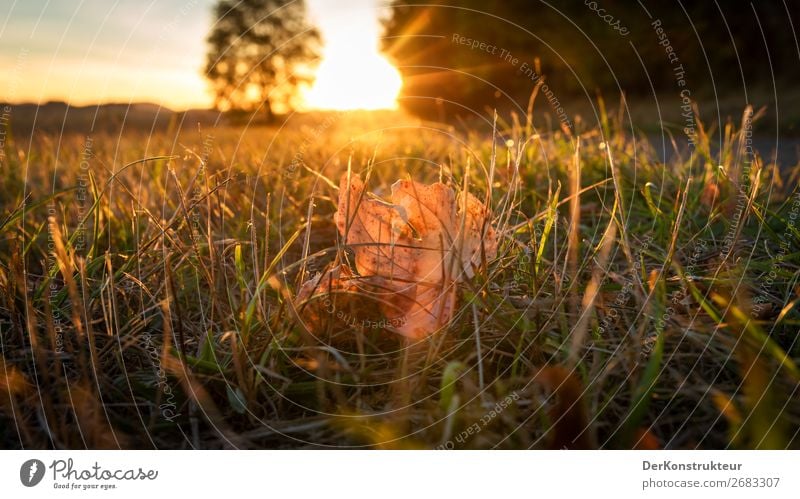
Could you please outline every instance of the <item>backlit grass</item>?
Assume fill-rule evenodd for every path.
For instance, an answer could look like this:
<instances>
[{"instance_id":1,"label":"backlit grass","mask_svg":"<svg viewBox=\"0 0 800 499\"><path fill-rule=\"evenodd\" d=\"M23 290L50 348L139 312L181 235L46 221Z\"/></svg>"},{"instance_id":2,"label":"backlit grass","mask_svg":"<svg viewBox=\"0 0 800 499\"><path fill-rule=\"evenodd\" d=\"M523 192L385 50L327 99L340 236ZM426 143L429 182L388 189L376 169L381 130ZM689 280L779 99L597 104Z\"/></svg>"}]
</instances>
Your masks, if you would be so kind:
<instances>
[{"instance_id":1,"label":"backlit grass","mask_svg":"<svg viewBox=\"0 0 800 499\"><path fill-rule=\"evenodd\" d=\"M0 175L0 438L5 448L213 448L222 447L541 448L554 447L787 448L800 443L798 269L800 262L798 167L773 165L749 151L746 120L698 130L697 145L660 158L645 136L601 110L601 124L572 132L537 130L514 117L446 127L391 114L341 113L294 118L281 128L219 126L200 128L8 137ZM370 176L370 191L386 194L394 180L442 181L490 200L502 239L498 257L460 290L459 312L447 329L415 344L380 328L329 321L325 328L309 331L291 301L300 283L348 252L340 246L333 218L339 177L348 168Z\"/></svg>"}]
</instances>

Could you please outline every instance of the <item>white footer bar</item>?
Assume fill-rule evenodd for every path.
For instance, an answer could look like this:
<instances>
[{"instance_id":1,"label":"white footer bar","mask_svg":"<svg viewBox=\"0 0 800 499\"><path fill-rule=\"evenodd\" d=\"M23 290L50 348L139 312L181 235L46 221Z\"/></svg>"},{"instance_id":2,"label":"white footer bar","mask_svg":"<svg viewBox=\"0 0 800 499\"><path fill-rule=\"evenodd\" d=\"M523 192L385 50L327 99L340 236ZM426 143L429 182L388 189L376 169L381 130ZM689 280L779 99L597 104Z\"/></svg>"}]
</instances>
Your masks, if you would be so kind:
<instances>
[{"instance_id":1,"label":"white footer bar","mask_svg":"<svg viewBox=\"0 0 800 499\"><path fill-rule=\"evenodd\" d=\"M251 497L255 491L262 497L378 498L447 497L527 497L580 497L610 496L679 497L800 497L798 482L800 455L797 451L665 451L651 452L619 451L201 451L1 451L0 456L0 490L2 497L25 498L50 497L77 497L140 498L146 495L185 494L189 497Z\"/></svg>"}]
</instances>

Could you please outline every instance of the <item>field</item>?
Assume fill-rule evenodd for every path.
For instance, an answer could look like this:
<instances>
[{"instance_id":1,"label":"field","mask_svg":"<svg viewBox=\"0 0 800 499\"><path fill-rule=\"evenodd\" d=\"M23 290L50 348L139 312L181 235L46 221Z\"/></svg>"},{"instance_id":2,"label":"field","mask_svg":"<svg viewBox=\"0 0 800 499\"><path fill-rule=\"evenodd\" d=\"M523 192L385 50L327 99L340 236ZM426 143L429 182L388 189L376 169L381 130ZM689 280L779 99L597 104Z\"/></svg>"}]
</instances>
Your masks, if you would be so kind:
<instances>
[{"instance_id":1,"label":"field","mask_svg":"<svg viewBox=\"0 0 800 499\"><path fill-rule=\"evenodd\" d=\"M450 127L417 121L399 114L333 113L295 117L282 127L170 125L166 128L6 137L0 174L0 437L3 448L306 448L329 447L426 448L796 448L800 446L798 269L800 265L798 165L776 165L754 153L749 143L752 114L706 128L698 120L694 148L676 145L666 162L655 151L673 148L671 135L658 136L659 148L601 103L597 129L576 122L576 132L538 130L512 116ZM300 284L352 253L342 245L334 220L340 178L348 169L367 178L370 190L383 198L397 179L444 183L489 201L500 242L498 254L459 288L456 317L445 329L417 341L356 321L327 320L311 328L309 308L295 300ZM371 306L349 300L356 313Z\"/></svg>"}]
</instances>

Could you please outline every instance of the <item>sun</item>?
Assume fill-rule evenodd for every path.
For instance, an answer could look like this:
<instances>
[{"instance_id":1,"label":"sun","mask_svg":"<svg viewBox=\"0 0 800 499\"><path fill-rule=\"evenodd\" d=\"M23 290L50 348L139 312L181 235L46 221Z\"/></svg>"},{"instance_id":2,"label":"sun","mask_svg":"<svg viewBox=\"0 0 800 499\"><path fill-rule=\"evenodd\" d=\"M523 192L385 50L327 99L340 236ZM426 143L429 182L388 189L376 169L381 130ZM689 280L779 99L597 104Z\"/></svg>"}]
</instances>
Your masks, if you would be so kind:
<instances>
[{"instance_id":1,"label":"sun","mask_svg":"<svg viewBox=\"0 0 800 499\"><path fill-rule=\"evenodd\" d=\"M380 33L378 20L380 11L378 0L349 0L345 2L332 2L328 0L308 0L313 19L320 28L324 44L321 63L318 67L313 85L302 94L306 109L345 110L357 110L396 109L397 98L402 85L400 73L378 50Z\"/></svg>"},{"instance_id":2,"label":"sun","mask_svg":"<svg viewBox=\"0 0 800 499\"><path fill-rule=\"evenodd\" d=\"M360 109L366 110L393 109L397 108L397 97L402 85L401 76L397 69L378 53L366 51L358 55L347 49L326 54L317 71L315 82L305 97L307 107L317 109L351 110Z\"/></svg>"}]
</instances>

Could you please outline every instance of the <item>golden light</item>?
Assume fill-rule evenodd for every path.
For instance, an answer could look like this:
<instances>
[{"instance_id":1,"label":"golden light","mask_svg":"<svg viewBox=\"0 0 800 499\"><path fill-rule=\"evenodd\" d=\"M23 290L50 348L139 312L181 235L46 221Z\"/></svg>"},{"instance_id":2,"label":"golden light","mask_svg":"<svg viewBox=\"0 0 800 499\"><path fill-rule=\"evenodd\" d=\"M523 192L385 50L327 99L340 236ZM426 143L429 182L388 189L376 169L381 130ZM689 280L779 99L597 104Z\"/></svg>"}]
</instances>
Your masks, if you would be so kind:
<instances>
[{"instance_id":1,"label":"golden light","mask_svg":"<svg viewBox=\"0 0 800 499\"><path fill-rule=\"evenodd\" d=\"M356 110L393 109L397 107L397 98L402 82L399 72L378 51L378 34L377 9L375 0L355 0L346 4L351 9L343 11L342 4L333 7L331 2L316 1L309 1L312 12L317 14L317 21L320 26L324 42L323 57L317 70L315 82L304 97L306 107L316 109Z\"/></svg>"},{"instance_id":2,"label":"golden light","mask_svg":"<svg viewBox=\"0 0 800 499\"><path fill-rule=\"evenodd\" d=\"M356 57L346 53L334 53L325 57L318 70L315 82L306 97L307 106L318 109L364 109L368 110L383 109L393 109L397 107L397 96L402 84L399 72L384 58L377 54L366 54Z\"/></svg>"}]
</instances>

